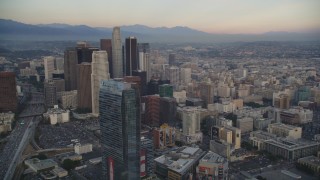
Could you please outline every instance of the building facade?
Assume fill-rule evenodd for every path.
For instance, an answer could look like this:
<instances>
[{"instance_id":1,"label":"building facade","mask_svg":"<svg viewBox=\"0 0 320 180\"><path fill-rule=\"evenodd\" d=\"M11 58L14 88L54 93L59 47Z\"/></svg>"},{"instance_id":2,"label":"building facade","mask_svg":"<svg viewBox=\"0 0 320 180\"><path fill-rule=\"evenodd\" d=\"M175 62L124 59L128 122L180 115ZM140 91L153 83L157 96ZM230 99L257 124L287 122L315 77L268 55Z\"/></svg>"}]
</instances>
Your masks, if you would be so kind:
<instances>
[{"instance_id":1,"label":"building facade","mask_svg":"<svg viewBox=\"0 0 320 180\"><path fill-rule=\"evenodd\" d=\"M0 100L1 98L0 105L0 112L6 112L10 111L15 112L17 108L18 99L17 98L16 81L16 77L14 73L12 72L0 72Z\"/></svg>"},{"instance_id":2,"label":"building facade","mask_svg":"<svg viewBox=\"0 0 320 180\"><path fill-rule=\"evenodd\" d=\"M101 143L103 148L103 159L102 163L103 175L106 179L139 179L140 177L140 119L136 119L140 113L139 108L136 108L137 100L135 90L131 88L131 84L123 82L112 80L107 81L103 80L100 85L99 105L100 111Z\"/></svg>"},{"instance_id":3,"label":"building facade","mask_svg":"<svg viewBox=\"0 0 320 180\"><path fill-rule=\"evenodd\" d=\"M91 67L91 63L83 62L85 63L78 64L77 67L77 83L78 103L78 108L81 109L85 110L87 112L91 112L92 110L92 101L91 82L91 75L92 71Z\"/></svg>"},{"instance_id":4,"label":"building facade","mask_svg":"<svg viewBox=\"0 0 320 180\"><path fill-rule=\"evenodd\" d=\"M120 27L114 27L112 35L112 66L113 78L122 78L124 74L123 71L123 62L122 47L120 29Z\"/></svg>"},{"instance_id":5,"label":"building facade","mask_svg":"<svg viewBox=\"0 0 320 180\"><path fill-rule=\"evenodd\" d=\"M92 113L94 116L98 116L99 114L99 101L100 81L103 80L108 80L110 77L109 72L108 55L106 51L96 51L92 53L92 58L91 69L92 67L91 74L91 83L92 103Z\"/></svg>"}]
</instances>

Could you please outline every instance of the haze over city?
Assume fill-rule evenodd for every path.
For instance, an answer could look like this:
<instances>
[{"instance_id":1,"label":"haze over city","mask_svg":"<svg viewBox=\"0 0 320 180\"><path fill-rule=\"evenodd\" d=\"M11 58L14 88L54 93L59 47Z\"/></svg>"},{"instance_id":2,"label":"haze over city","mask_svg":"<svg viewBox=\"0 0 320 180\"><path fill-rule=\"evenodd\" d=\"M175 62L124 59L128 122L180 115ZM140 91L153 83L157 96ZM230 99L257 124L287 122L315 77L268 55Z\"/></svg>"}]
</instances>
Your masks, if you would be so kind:
<instances>
[{"instance_id":1,"label":"haze over city","mask_svg":"<svg viewBox=\"0 0 320 180\"><path fill-rule=\"evenodd\" d=\"M110 1L97 0L95 1L59 0L53 1L31 0L26 1L12 0L2 0L0 8L0 17L4 19L10 19L25 23L34 24L65 23L74 25L85 24L94 27L109 27L125 25L141 24L153 27L159 27L164 26L168 27L181 26L185 26L210 33L220 33L233 34L242 33L246 34L251 33L263 33L273 31L304 32L320 30L320 1L316 0L270 0L266 1L246 0L230 0L226 1L220 0L202 0L198 1L188 0L165 0L161 1L149 0L142 0L132 1L128 0Z\"/></svg>"}]
</instances>

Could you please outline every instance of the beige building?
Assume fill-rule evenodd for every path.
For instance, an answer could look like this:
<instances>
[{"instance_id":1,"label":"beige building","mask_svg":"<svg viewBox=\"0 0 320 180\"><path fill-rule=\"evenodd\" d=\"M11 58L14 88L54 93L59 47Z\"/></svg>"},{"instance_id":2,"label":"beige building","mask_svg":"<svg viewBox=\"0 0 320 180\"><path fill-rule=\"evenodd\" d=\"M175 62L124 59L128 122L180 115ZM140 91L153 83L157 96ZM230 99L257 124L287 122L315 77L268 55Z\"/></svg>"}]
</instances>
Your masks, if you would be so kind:
<instances>
[{"instance_id":1,"label":"beige building","mask_svg":"<svg viewBox=\"0 0 320 180\"><path fill-rule=\"evenodd\" d=\"M11 125L14 120L14 113L8 112L10 113L0 113L0 133L5 133L12 130Z\"/></svg>"},{"instance_id":2,"label":"beige building","mask_svg":"<svg viewBox=\"0 0 320 180\"><path fill-rule=\"evenodd\" d=\"M52 75L54 71L54 66L55 58L51 56L46 56L48 57L44 57L44 63L45 79L47 80L52 79Z\"/></svg>"},{"instance_id":3,"label":"beige building","mask_svg":"<svg viewBox=\"0 0 320 180\"><path fill-rule=\"evenodd\" d=\"M57 93L58 99L59 100L60 100L62 108L65 109L69 108L72 109L76 109L77 107L77 101L78 103L77 94L77 90L72 90L74 91L65 91Z\"/></svg>"},{"instance_id":4,"label":"beige building","mask_svg":"<svg viewBox=\"0 0 320 180\"><path fill-rule=\"evenodd\" d=\"M291 126L293 125L288 125L280 123L272 123L274 124L269 124L267 130L268 128L268 132L276 135L280 137L286 137L296 139L300 139L302 134L302 129L301 127Z\"/></svg>"},{"instance_id":5,"label":"beige building","mask_svg":"<svg viewBox=\"0 0 320 180\"><path fill-rule=\"evenodd\" d=\"M257 147L258 150L262 150L264 149L265 141L271 139L275 139L278 137L274 134L272 134L264 131L258 130L259 131L254 131L250 133L250 138L249 136L250 143L253 147Z\"/></svg>"},{"instance_id":6,"label":"beige building","mask_svg":"<svg viewBox=\"0 0 320 180\"><path fill-rule=\"evenodd\" d=\"M298 159L298 163L304 165L305 165L309 168L313 170L314 172L319 173L320 173L320 159L318 157L314 156L309 156L302 158Z\"/></svg>"},{"instance_id":7,"label":"beige building","mask_svg":"<svg viewBox=\"0 0 320 180\"><path fill-rule=\"evenodd\" d=\"M92 68L91 79L91 83L92 103L92 114L95 116L99 116L99 101L100 81L103 80L108 80L110 77L109 72L108 55L106 51L93 51L92 58L91 68Z\"/></svg>"},{"instance_id":8,"label":"beige building","mask_svg":"<svg viewBox=\"0 0 320 180\"><path fill-rule=\"evenodd\" d=\"M238 128L242 130L240 131L243 133L251 132L253 129L253 118L249 117L242 117L244 118L239 118L237 119L237 123L236 123Z\"/></svg>"},{"instance_id":9,"label":"beige building","mask_svg":"<svg viewBox=\"0 0 320 180\"><path fill-rule=\"evenodd\" d=\"M241 148L241 130L238 128L230 126L215 126L212 128L216 129L217 133L216 131L218 137L225 142L233 145L235 150Z\"/></svg>"}]
</instances>

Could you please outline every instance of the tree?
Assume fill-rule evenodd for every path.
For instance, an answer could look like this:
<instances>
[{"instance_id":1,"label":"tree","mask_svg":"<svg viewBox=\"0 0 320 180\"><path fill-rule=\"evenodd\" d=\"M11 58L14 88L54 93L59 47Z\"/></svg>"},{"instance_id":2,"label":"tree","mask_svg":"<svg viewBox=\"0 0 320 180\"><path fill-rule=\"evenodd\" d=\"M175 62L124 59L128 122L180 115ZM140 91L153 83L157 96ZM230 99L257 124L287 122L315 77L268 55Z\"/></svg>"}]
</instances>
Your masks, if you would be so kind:
<instances>
[{"instance_id":1,"label":"tree","mask_svg":"<svg viewBox=\"0 0 320 180\"><path fill-rule=\"evenodd\" d=\"M62 165L64 169L68 170L68 171L75 168L76 166L80 165L80 161L73 161L69 159L66 159L64 160Z\"/></svg>"}]
</instances>

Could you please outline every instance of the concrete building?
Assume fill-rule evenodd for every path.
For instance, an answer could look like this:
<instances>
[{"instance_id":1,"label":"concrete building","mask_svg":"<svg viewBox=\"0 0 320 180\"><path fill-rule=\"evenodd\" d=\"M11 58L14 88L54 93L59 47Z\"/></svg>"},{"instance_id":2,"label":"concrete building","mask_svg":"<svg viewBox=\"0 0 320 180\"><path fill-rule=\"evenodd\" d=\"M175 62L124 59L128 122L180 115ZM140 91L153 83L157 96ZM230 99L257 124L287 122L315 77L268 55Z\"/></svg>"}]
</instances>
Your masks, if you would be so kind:
<instances>
[{"instance_id":1,"label":"concrete building","mask_svg":"<svg viewBox=\"0 0 320 180\"><path fill-rule=\"evenodd\" d=\"M186 91L184 90L180 91L174 91L173 93L173 97L176 99L177 103L185 104L187 98L186 93Z\"/></svg>"},{"instance_id":2,"label":"concrete building","mask_svg":"<svg viewBox=\"0 0 320 180\"><path fill-rule=\"evenodd\" d=\"M55 82L52 80L48 80L48 81L44 83L44 90L45 102L47 107L54 107L52 106L57 105L57 90Z\"/></svg>"},{"instance_id":3,"label":"concrete building","mask_svg":"<svg viewBox=\"0 0 320 180\"><path fill-rule=\"evenodd\" d=\"M186 84L191 83L191 79L192 81L191 76L191 68L181 68L180 71L180 79L181 85L188 85Z\"/></svg>"},{"instance_id":4,"label":"concrete building","mask_svg":"<svg viewBox=\"0 0 320 180\"><path fill-rule=\"evenodd\" d=\"M92 110L92 100L91 81L91 73L92 75L91 63L83 62L85 63L78 64L77 67L77 83L78 103L78 107L79 109L83 109L86 111L91 112Z\"/></svg>"},{"instance_id":5,"label":"concrete building","mask_svg":"<svg viewBox=\"0 0 320 180\"><path fill-rule=\"evenodd\" d=\"M307 123L312 122L313 116L313 111L312 111L308 109L304 109L301 107L294 107L296 108L291 108L287 110L280 112L280 118L282 123L289 124L303 124Z\"/></svg>"},{"instance_id":6,"label":"concrete building","mask_svg":"<svg viewBox=\"0 0 320 180\"><path fill-rule=\"evenodd\" d=\"M77 143L76 145L75 143L74 150L76 154L83 154L87 153L92 152L92 144L88 143L89 144L83 144Z\"/></svg>"},{"instance_id":7,"label":"concrete building","mask_svg":"<svg viewBox=\"0 0 320 180\"><path fill-rule=\"evenodd\" d=\"M283 139L272 139L265 141L265 146L264 150L274 155L282 156L284 158L288 160L297 160L297 159L305 157L310 156L317 153L320 147L320 143L319 142L309 141L305 139L296 140L281 138Z\"/></svg>"},{"instance_id":8,"label":"concrete building","mask_svg":"<svg viewBox=\"0 0 320 180\"><path fill-rule=\"evenodd\" d=\"M224 140L224 141L233 145L235 150L241 148L241 130L238 128L230 126L215 126L213 127L212 128L212 134L214 134L220 139ZM231 144L230 141L230 137L232 134L232 139Z\"/></svg>"},{"instance_id":9,"label":"concrete building","mask_svg":"<svg viewBox=\"0 0 320 180\"><path fill-rule=\"evenodd\" d=\"M254 124L253 124L255 129L258 130L263 130L267 128L269 124L271 124L273 121L273 119L257 118L255 119L254 120Z\"/></svg>"},{"instance_id":10,"label":"concrete building","mask_svg":"<svg viewBox=\"0 0 320 180\"><path fill-rule=\"evenodd\" d=\"M67 171L64 169L60 167L55 167L57 168L54 168L51 172L60 178L62 178L68 175L68 171Z\"/></svg>"},{"instance_id":11,"label":"concrete building","mask_svg":"<svg viewBox=\"0 0 320 180\"><path fill-rule=\"evenodd\" d=\"M249 117L241 117L243 118L239 118L238 117L237 122L236 124L239 129L241 129L241 133L245 133L253 131L253 118Z\"/></svg>"},{"instance_id":12,"label":"concrete building","mask_svg":"<svg viewBox=\"0 0 320 180\"><path fill-rule=\"evenodd\" d=\"M290 99L289 95L285 94L280 94L279 96L274 98L274 107L276 108L285 109L289 109L290 107Z\"/></svg>"},{"instance_id":13,"label":"concrete building","mask_svg":"<svg viewBox=\"0 0 320 180\"><path fill-rule=\"evenodd\" d=\"M157 149L164 149L168 147L176 145L175 144L176 136L175 132L176 132L175 128L168 125L169 124L164 124L159 127L160 128L155 128L153 131L153 140L154 148Z\"/></svg>"},{"instance_id":14,"label":"concrete building","mask_svg":"<svg viewBox=\"0 0 320 180\"><path fill-rule=\"evenodd\" d=\"M113 78L121 78L124 76L123 67L123 62L122 45L121 40L120 27L115 27L113 28L112 39L112 64Z\"/></svg>"},{"instance_id":15,"label":"concrete building","mask_svg":"<svg viewBox=\"0 0 320 180\"><path fill-rule=\"evenodd\" d=\"M32 158L34 159L29 159L24 161L25 166L26 165L32 170L37 173L38 172L50 170L54 169L58 167L58 162L57 164L54 160L50 159L41 160L37 158Z\"/></svg>"},{"instance_id":16,"label":"concrete building","mask_svg":"<svg viewBox=\"0 0 320 180\"><path fill-rule=\"evenodd\" d=\"M170 53L169 55L169 59L168 62L170 66L171 64L171 66L176 64L176 54L174 53Z\"/></svg>"},{"instance_id":17,"label":"concrete building","mask_svg":"<svg viewBox=\"0 0 320 180\"><path fill-rule=\"evenodd\" d=\"M291 126L293 125L288 125L280 123L273 123L268 125L268 132L276 135L280 137L284 137L285 138L287 137L295 139L300 139L302 134L302 129L301 127Z\"/></svg>"},{"instance_id":18,"label":"concrete building","mask_svg":"<svg viewBox=\"0 0 320 180\"><path fill-rule=\"evenodd\" d=\"M214 92L213 85L209 82L203 82L199 84L200 98L204 101L205 105L206 108L208 104L212 104L213 102Z\"/></svg>"},{"instance_id":19,"label":"concrete building","mask_svg":"<svg viewBox=\"0 0 320 180\"><path fill-rule=\"evenodd\" d=\"M77 90L72 90L74 91L65 91L56 93L58 94L58 99L59 99L61 104L60 104L63 109L76 109L78 106L78 99Z\"/></svg>"},{"instance_id":20,"label":"concrete building","mask_svg":"<svg viewBox=\"0 0 320 180\"><path fill-rule=\"evenodd\" d=\"M227 176L228 166L228 162L227 158L223 157L216 153L210 151L199 161L199 165L197 167L197 178L201 179L202 178L206 178L204 177L215 179L225 179Z\"/></svg>"},{"instance_id":21,"label":"concrete building","mask_svg":"<svg viewBox=\"0 0 320 180\"><path fill-rule=\"evenodd\" d=\"M230 97L231 93L231 90L229 86L225 85L221 86L219 86L217 90L218 94L218 96L223 97Z\"/></svg>"},{"instance_id":22,"label":"concrete building","mask_svg":"<svg viewBox=\"0 0 320 180\"><path fill-rule=\"evenodd\" d=\"M37 71L34 69L28 68L28 67L24 69L20 69L20 76L25 76L29 77L29 76L37 74Z\"/></svg>"},{"instance_id":23,"label":"concrete building","mask_svg":"<svg viewBox=\"0 0 320 180\"><path fill-rule=\"evenodd\" d=\"M67 48L64 53L64 65L65 87L67 91L73 90L77 90L77 71L76 66L78 63L77 52L75 48Z\"/></svg>"},{"instance_id":24,"label":"concrete building","mask_svg":"<svg viewBox=\"0 0 320 180\"><path fill-rule=\"evenodd\" d=\"M320 173L320 159L318 157L314 156L309 156L305 157L298 159L298 163L306 166L310 169L311 169L316 173Z\"/></svg>"},{"instance_id":25,"label":"concrete building","mask_svg":"<svg viewBox=\"0 0 320 180\"><path fill-rule=\"evenodd\" d=\"M100 84L101 80L108 80L110 77L109 72L108 55L106 51L94 51L92 55L92 59L91 68L92 68L91 73L91 85L92 105L92 114L95 116L99 116L99 98Z\"/></svg>"},{"instance_id":26,"label":"concrete building","mask_svg":"<svg viewBox=\"0 0 320 180\"><path fill-rule=\"evenodd\" d=\"M269 133L264 131L258 130L259 131L254 131L250 133L250 138L249 136L250 144L254 147L256 147L260 152L260 150L264 150L265 148L265 141L271 139L276 139L277 137L277 135Z\"/></svg>"},{"instance_id":27,"label":"concrete building","mask_svg":"<svg viewBox=\"0 0 320 180\"><path fill-rule=\"evenodd\" d=\"M112 39L100 39L100 50L108 52L107 53L108 63L109 67L108 65L108 71L110 75L110 78L113 78L113 71L112 66L113 68L112 59Z\"/></svg>"},{"instance_id":28,"label":"concrete building","mask_svg":"<svg viewBox=\"0 0 320 180\"><path fill-rule=\"evenodd\" d=\"M54 108L52 108L48 109L47 113L44 114L44 116L48 117L50 121L50 124L55 125L53 124L62 123L69 122L70 120L70 114L69 110L64 110L57 107L59 106L55 105Z\"/></svg>"},{"instance_id":29,"label":"concrete building","mask_svg":"<svg viewBox=\"0 0 320 180\"><path fill-rule=\"evenodd\" d=\"M55 66L54 67L55 62L55 58L51 56L47 56L43 58L44 62L44 63L45 79L48 80L52 79L52 73L54 72Z\"/></svg>"},{"instance_id":30,"label":"concrete building","mask_svg":"<svg viewBox=\"0 0 320 180\"><path fill-rule=\"evenodd\" d=\"M200 132L200 120L201 122L200 112L197 107L184 107L182 110L182 124L183 134L190 135L195 134L199 132Z\"/></svg>"},{"instance_id":31,"label":"concrete building","mask_svg":"<svg viewBox=\"0 0 320 180\"><path fill-rule=\"evenodd\" d=\"M146 71L146 78L147 82L149 82L151 78L152 74L150 64L151 64L150 60L150 56L149 53L143 52L144 51L139 51L139 70L144 71Z\"/></svg>"},{"instance_id":32,"label":"concrete building","mask_svg":"<svg viewBox=\"0 0 320 180\"><path fill-rule=\"evenodd\" d=\"M160 112L160 99L159 95L150 95L148 96L142 96L141 99L142 109L141 114L142 112L142 123L152 127L159 127L160 123L160 118L159 120Z\"/></svg>"},{"instance_id":33,"label":"concrete building","mask_svg":"<svg viewBox=\"0 0 320 180\"><path fill-rule=\"evenodd\" d=\"M172 66L170 67L166 67L165 70L165 79L170 80L170 84L172 84L175 90L179 88L178 87L180 83L180 72L178 67Z\"/></svg>"},{"instance_id":34,"label":"concrete building","mask_svg":"<svg viewBox=\"0 0 320 180\"><path fill-rule=\"evenodd\" d=\"M65 91L65 80L64 79L56 78L52 78L52 80L54 83L55 84L57 93L60 92Z\"/></svg>"},{"instance_id":35,"label":"concrete building","mask_svg":"<svg viewBox=\"0 0 320 180\"><path fill-rule=\"evenodd\" d=\"M1 98L0 105L0 112L10 112L8 111L14 112L16 111L18 102L17 96L16 83L16 77L14 73L15 72L0 72L0 100Z\"/></svg>"},{"instance_id":36,"label":"concrete building","mask_svg":"<svg viewBox=\"0 0 320 180\"><path fill-rule=\"evenodd\" d=\"M7 133L7 132L12 130L12 129L11 125L14 120L15 120L14 117L15 116L14 113L10 112L6 113L0 113L0 133Z\"/></svg>"},{"instance_id":37,"label":"concrete building","mask_svg":"<svg viewBox=\"0 0 320 180\"><path fill-rule=\"evenodd\" d=\"M177 105L175 98L164 97L160 97L160 113L159 117L160 125L166 123L170 125L171 126L175 126L176 122Z\"/></svg>"},{"instance_id":38,"label":"concrete building","mask_svg":"<svg viewBox=\"0 0 320 180\"><path fill-rule=\"evenodd\" d=\"M178 180L182 180L191 178L191 176L196 176L196 168L199 162L199 161L206 153L199 148L187 147L182 147L178 148L174 151L172 151L155 159L154 158L155 168L155 173L162 178L173 179Z\"/></svg>"},{"instance_id":39,"label":"concrete building","mask_svg":"<svg viewBox=\"0 0 320 180\"><path fill-rule=\"evenodd\" d=\"M211 151L218 154L223 157L228 158L226 159L230 159L231 152L233 148L232 148L230 143L228 143L223 140L216 139L214 140L210 140L210 151Z\"/></svg>"},{"instance_id":40,"label":"concrete building","mask_svg":"<svg viewBox=\"0 0 320 180\"><path fill-rule=\"evenodd\" d=\"M149 139L145 137L141 137L141 148L140 155L141 153L140 162L140 168L141 166L140 173L140 177L143 177L152 175L154 171L154 161L153 140Z\"/></svg>"}]
</instances>

